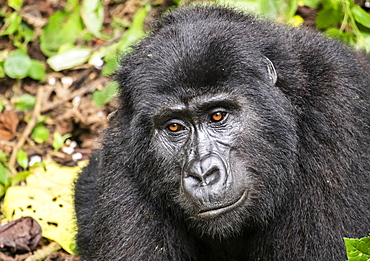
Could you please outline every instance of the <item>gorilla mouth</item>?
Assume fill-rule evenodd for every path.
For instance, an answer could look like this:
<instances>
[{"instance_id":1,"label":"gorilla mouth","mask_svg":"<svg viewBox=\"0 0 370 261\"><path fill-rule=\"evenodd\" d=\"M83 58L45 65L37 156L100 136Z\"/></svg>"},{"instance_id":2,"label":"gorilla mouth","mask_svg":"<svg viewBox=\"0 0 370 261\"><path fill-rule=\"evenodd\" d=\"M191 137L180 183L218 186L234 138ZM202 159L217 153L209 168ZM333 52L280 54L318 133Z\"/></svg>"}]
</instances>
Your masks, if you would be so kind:
<instances>
[{"instance_id":1,"label":"gorilla mouth","mask_svg":"<svg viewBox=\"0 0 370 261\"><path fill-rule=\"evenodd\" d=\"M222 214L230 211L240 206L245 202L248 197L248 193L249 194L247 190L245 190L241 197L239 199L232 203L227 205L216 207L217 208L208 209L201 211L197 214L198 217L205 218L212 218L218 216Z\"/></svg>"}]
</instances>

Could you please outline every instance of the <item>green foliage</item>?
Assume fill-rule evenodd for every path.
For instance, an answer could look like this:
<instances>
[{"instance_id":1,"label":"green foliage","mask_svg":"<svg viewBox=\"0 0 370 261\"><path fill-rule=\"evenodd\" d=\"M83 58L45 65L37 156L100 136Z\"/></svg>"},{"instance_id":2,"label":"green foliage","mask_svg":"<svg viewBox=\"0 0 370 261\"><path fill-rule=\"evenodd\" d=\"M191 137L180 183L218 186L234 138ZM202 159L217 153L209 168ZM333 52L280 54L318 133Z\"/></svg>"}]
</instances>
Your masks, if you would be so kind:
<instances>
[{"instance_id":1,"label":"green foliage","mask_svg":"<svg viewBox=\"0 0 370 261\"><path fill-rule=\"evenodd\" d=\"M8 174L8 170L6 167L6 163L8 160L7 154L6 154L0 150L0 197L2 197L5 193L7 188L16 184L22 181L29 175L29 171L21 172L17 173L14 177L9 177Z\"/></svg>"},{"instance_id":2,"label":"green foliage","mask_svg":"<svg viewBox=\"0 0 370 261\"><path fill-rule=\"evenodd\" d=\"M32 60L25 52L19 49L11 53L7 58L4 63L4 72L10 77L16 79L22 79L28 76L36 80L43 80L46 74L44 66L41 62L36 60Z\"/></svg>"},{"instance_id":3,"label":"green foliage","mask_svg":"<svg viewBox=\"0 0 370 261\"><path fill-rule=\"evenodd\" d=\"M8 5L14 9L18 11L19 10L21 9L23 2L23 0L8 0Z\"/></svg>"},{"instance_id":4,"label":"green foliage","mask_svg":"<svg viewBox=\"0 0 370 261\"><path fill-rule=\"evenodd\" d=\"M27 169L28 165L28 159L27 155L23 150L19 150L17 154L17 158L16 156L17 162L22 168Z\"/></svg>"},{"instance_id":5,"label":"green foliage","mask_svg":"<svg viewBox=\"0 0 370 261\"><path fill-rule=\"evenodd\" d=\"M107 37L102 35L101 30L103 26L104 14L104 9L103 2L99 0L84 0L83 3L81 12L84 23L89 31L91 33L97 37L107 39Z\"/></svg>"},{"instance_id":6,"label":"green foliage","mask_svg":"<svg viewBox=\"0 0 370 261\"><path fill-rule=\"evenodd\" d=\"M136 14L134 15L133 20L131 25L119 42L113 45L108 49L106 50L105 59L105 65L102 72L102 75L109 75L113 73L118 67L117 55L126 53L130 51L130 47L136 43L140 40L140 38L144 36L143 25L148 12L148 7L145 7L138 10Z\"/></svg>"},{"instance_id":7,"label":"green foliage","mask_svg":"<svg viewBox=\"0 0 370 261\"><path fill-rule=\"evenodd\" d=\"M4 195L7 188L9 186L8 175L7 173L8 171L1 162L0 165L0 197L2 197Z\"/></svg>"},{"instance_id":8,"label":"green foliage","mask_svg":"<svg viewBox=\"0 0 370 261\"><path fill-rule=\"evenodd\" d=\"M26 77L31 67L31 58L25 53L21 50L17 50L11 53L5 61L4 66L5 72L9 77L17 79L21 79Z\"/></svg>"},{"instance_id":9,"label":"green foliage","mask_svg":"<svg viewBox=\"0 0 370 261\"><path fill-rule=\"evenodd\" d=\"M341 9L335 8L332 6L328 6L320 11L317 16L316 19L316 25L318 29L324 29L335 26L340 23L343 19L344 15Z\"/></svg>"},{"instance_id":10,"label":"green foliage","mask_svg":"<svg viewBox=\"0 0 370 261\"><path fill-rule=\"evenodd\" d=\"M34 141L38 143L42 143L47 141L49 136L50 132L44 125L38 124L33 130L31 135Z\"/></svg>"},{"instance_id":11,"label":"green foliage","mask_svg":"<svg viewBox=\"0 0 370 261\"><path fill-rule=\"evenodd\" d=\"M14 12L9 15L10 16L5 17L4 22L7 26L1 31L0 36L7 35L12 35L16 33L22 21L22 17L16 12Z\"/></svg>"},{"instance_id":12,"label":"green foliage","mask_svg":"<svg viewBox=\"0 0 370 261\"><path fill-rule=\"evenodd\" d=\"M28 75L33 79L43 81L46 75L46 73L44 65L42 62L35 60L31 60L31 67L28 72Z\"/></svg>"},{"instance_id":13,"label":"green foliage","mask_svg":"<svg viewBox=\"0 0 370 261\"><path fill-rule=\"evenodd\" d=\"M49 58L47 61L50 66L53 70L58 71L71 68L78 65L84 64L89 58L91 54L91 48L86 48L88 47L81 48L75 47L59 53Z\"/></svg>"},{"instance_id":14,"label":"green foliage","mask_svg":"<svg viewBox=\"0 0 370 261\"><path fill-rule=\"evenodd\" d=\"M116 82L110 82L106 88L102 90L98 90L93 93L93 100L97 106L101 107L102 106L107 102L111 100L114 96L116 94L117 90L118 87Z\"/></svg>"},{"instance_id":15,"label":"green foliage","mask_svg":"<svg viewBox=\"0 0 370 261\"><path fill-rule=\"evenodd\" d=\"M17 110L22 111L27 111L33 109L35 105L36 99L35 97L31 95L26 94L21 96L20 96L18 100L15 104Z\"/></svg>"},{"instance_id":16,"label":"green foliage","mask_svg":"<svg viewBox=\"0 0 370 261\"><path fill-rule=\"evenodd\" d=\"M297 9L298 5L298 0L231 0L233 1L227 0L215 0L220 3L225 3L228 5L234 5L239 8L245 10L249 12L255 13L267 18L274 19L285 22L289 22L293 17Z\"/></svg>"},{"instance_id":17,"label":"green foliage","mask_svg":"<svg viewBox=\"0 0 370 261\"><path fill-rule=\"evenodd\" d=\"M319 29L324 31L327 36L337 38L346 43L353 46L358 49L365 49L366 51L370 51L370 15L352 0L323 0L321 1L323 8L318 13L316 20L316 24Z\"/></svg>"},{"instance_id":18,"label":"green foliage","mask_svg":"<svg viewBox=\"0 0 370 261\"><path fill-rule=\"evenodd\" d=\"M348 261L369 261L370 259L370 237L367 237L359 239L344 238L348 259Z\"/></svg>"},{"instance_id":19,"label":"green foliage","mask_svg":"<svg viewBox=\"0 0 370 261\"><path fill-rule=\"evenodd\" d=\"M51 16L47 25L43 29L40 39L40 47L43 53L47 56L52 56L58 53L60 47L66 44L70 44L73 45L83 30L83 26L81 18L80 11L78 5L72 14L64 10L56 12Z\"/></svg>"},{"instance_id":20,"label":"green foliage","mask_svg":"<svg viewBox=\"0 0 370 261\"><path fill-rule=\"evenodd\" d=\"M64 144L66 139L70 138L73 135L69 134L66 134L62 136L60 133L56 132L54 132L54 136L53 145L54 151L58 151Z\"/></svg>"}]
</instances>

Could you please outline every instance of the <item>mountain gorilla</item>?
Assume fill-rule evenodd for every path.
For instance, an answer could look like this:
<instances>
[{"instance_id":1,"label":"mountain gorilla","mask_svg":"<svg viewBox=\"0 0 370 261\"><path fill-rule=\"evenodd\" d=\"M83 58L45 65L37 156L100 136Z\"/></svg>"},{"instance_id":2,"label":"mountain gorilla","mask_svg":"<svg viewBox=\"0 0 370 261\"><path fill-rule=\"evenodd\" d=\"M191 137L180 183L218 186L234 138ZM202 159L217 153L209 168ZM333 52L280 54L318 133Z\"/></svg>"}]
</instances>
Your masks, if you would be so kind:
<instances>
[{"instance_id":1,"label":"mountain gorilla","mask_svg":"<svg viewBox=\"0 0 370 261\"><path fill-rule=\"evenodd\" d=\"M106 131L102 146L77 180L75 199L78 228L77 243L79 252L84 260L312 260L345 260L343 237L364 237L370 232L370 110L370 76L361 57L336 41L305 30L276 25L230 9L214 6L199 6L177 10L157 23L151 33L124 58L116 76L120 89L120 104L114 124Z\"/></svg>"}]
</instances>

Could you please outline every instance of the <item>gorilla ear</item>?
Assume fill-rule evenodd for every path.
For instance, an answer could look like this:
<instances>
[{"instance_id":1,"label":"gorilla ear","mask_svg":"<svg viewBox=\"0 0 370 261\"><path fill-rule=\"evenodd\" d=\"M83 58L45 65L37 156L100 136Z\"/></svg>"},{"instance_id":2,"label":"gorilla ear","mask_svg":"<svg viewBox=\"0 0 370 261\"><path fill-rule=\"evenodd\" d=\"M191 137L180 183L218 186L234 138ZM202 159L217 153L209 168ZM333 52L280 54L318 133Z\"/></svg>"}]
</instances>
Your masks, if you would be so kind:
<instances>
[{"instance_id":1,"label":"gorilla ear","mask_svg":"<svg viewBox=\"0 0 370 261\"><path fill-rule=\"evenodd\" d=\"M270 59L263 55L263 57L265 62L266 68L267 66L268 77L273 86L274 85L275 85L277 81L277 74L274 66Z\"/></svg>"}]
</instances>

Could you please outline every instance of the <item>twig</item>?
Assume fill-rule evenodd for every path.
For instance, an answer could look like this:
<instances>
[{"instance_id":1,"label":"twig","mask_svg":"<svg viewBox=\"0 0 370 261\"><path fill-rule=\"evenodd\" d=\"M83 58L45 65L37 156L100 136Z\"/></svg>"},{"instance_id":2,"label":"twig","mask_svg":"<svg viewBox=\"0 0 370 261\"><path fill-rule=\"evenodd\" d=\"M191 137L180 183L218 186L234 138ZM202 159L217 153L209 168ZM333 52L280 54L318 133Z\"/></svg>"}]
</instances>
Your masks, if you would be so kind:
<instances>
[{"instance_id":1,"label":"twig","mask_svg":"<svg viewBox=\"0 0 370 261\"><path fill-rule=\"evenodd\" d=\"M37 120L41 110L42 101L43 97L43 86L40 85L37 90L36 98L36 102L31 118L21 136L17 143L14 147L11 155L9 161L9 166L11 170L11 175L9 176L13 177L15 174L15 168L14 166L16 161L16 157L19 150L24 144L27 138L32 131L37 122Z\"/></svg>"},{"instance_id":2,"label":"twig","mask_svg":"<svg viewBox=\"0 0 370 261\"><path fill-rule=\"evenodd\" d=\"M64 98L58 100L50 104L43 107L41 111L41 113L44 113L55 108L56 107L70 100L71 100L77 96L83 96L84 94L91 93L94 89L92 85L90 85L85 88L79 89L75 91L69 95Z\"/></svg>"},{"instance_id":3,"label":"twig","mask_svg":"<svg viewBox=\"0 0 370 261\"><path fill-rule=\"evenodd\" d=\"M36 251L33 255L26 258L25 261L37 261L44 260L47 256L56 251L62 248L61 247L61 246L55 242L53 242L47 246L42 248L42 249Z\"/></svg>"}]
</instances>

